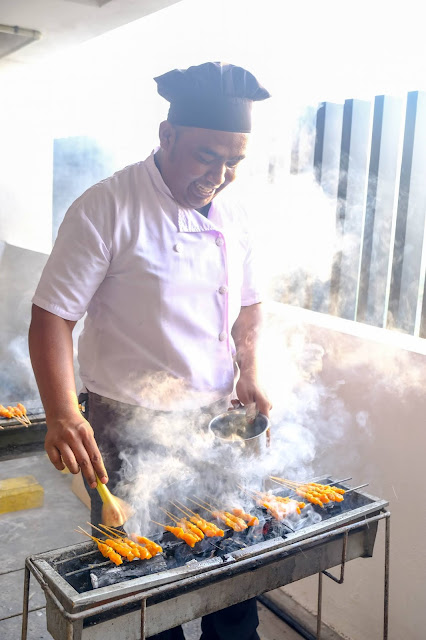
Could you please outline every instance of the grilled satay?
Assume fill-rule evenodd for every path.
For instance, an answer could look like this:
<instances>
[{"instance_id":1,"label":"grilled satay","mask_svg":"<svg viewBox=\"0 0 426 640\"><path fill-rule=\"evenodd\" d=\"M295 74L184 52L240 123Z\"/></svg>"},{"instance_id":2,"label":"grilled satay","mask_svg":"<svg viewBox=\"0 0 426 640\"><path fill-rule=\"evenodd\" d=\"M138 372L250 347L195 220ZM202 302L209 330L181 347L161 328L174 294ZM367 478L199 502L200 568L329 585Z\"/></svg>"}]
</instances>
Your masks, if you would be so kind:
<instances>
[{"instance_id":1,"label":"grilled satay","mask_svg":"<svg viewBox=\"0 0 426 640\"><path fill-rule=\"evenodd\" d=\"M189 530L189 532L194 534L196 536L201 540L204 539L204 534L202 530L197 526L193 523L187 520L188 519L183 519L179 522L182 523L182 528Z\"/></svg>"},{"instance_id":2,"label":"grilled satay","mask_svg":"<svg viewBox=\"0 0 426 640\"><path fill-rule=\"evenodd\" d=\"M110 560L118 566L122 564L123 562L121 555L115 551L112 547L108 545L99 539L89 534L84 530L80 526L78 533L82 533L96 542L98 548L102 555Z\"/></svg>"},{"instance_id":3,"label":"grilled satay","mask_svg":"<svg viewBox=\"0 0 426 640\"><path fill-rule=\"evenodd\" d=\"M178 538L184 540L192 549L196 543L199 542L199 538L193 534L186 532L180 527L176 527L163 525L165 529L169 531Z\"/></svg>"},{"instance_id":4,"label":"grilled satay","mask_svg":"<svg viewBox=\"0 0 426 640\"><path fill-rule=\"evenodd\" d=\"M178 501L177 502L182 505L181 507L176 504L172 502L173 506L174 506L180 511L193 523L208 537L224 537L224 531L216 526L215 524L207 521L201 517L198 513L194 512L184 505Z\"/></svg>"},{"instance_id":5,"label":"grilled satay","mask_svg":"<svg viewBox=\"0 0 426 640\"><path fill-rule=\"evenodd\" d=\"M209 512L218 520L225 523L228 527L238 532L242 531L247 528L246 522L242 521L238 522L239 519L235 516L226 512L222 510L217 510L211 509L212 505L205 501L201 500L204 504L202 504L192 499L189 499L195 504Z\"/></svg>"},{"instance_id":6,"label":"grilled satay","mask_svg":"<svg viewBox=\"0 0 426 640\"><path fill-rule=\"evenodd\" d=\"M240 532L247 528L246 522L242 525L229 517L226 512L222 511L212 511L212 515L220 521L225 523L227 526L235 531Z\"/></svg>"},{"instance_id":7,"label":"grilled satay","mask_svg":"<svg viewBox=\"0 0 426 640\"><path fill-rule=\"evenodd\" d=\"M0 404L0 416L3 417L7 418L9 419L13 417L13 413Z\"/></svg>"},{"instance_id":8,"label":"grilled satay","mask_svg":"<svg viewBox=\"0 0 426 640\"><path fill-rule=\"evenodd\" d=\"M117 536L118 540L128 545L131 549L133 554L140 559L148 559L163 551L162 547L149 539L141 536L137 536L135 533L129 534L139 541L137 542L130 538L123 536L123 531L104 525L99 525L110 534Z\"/></svg>"},{"instance_id":9,"label":"grilled satay","mask_svg":"<svg viewBox=\"0 0 426 640\"><path fill-rule=\"evenodd\" d=\"M332 486L313 482L307 483L299 483L285 479L270 476L271 479L286 487L291 489L300 496L312 503L322 507L331 501L336 502L340 502L344 500L343 495L345 494L345 490Z\"/></svg>"},{"instance_id":10,"label":"grilled satay","mask_svg":"<svg viewBox=\"0 0 426 640\"><path fill-rule=\"evenodd\" d=\"M282 498L279 500L273 495L265 493L259 493L256 499L258 505L263 506L269 511L276 520L280 521L292 514L296 513L300 514L302 508L304 508L305 504L290 498Z\"/></svg>"},{"instance_id":11,"label":"grilled satay","mask_svg":"<svg viewBox=\"0 0 426 640\"><path fill-rule=\"evenodd\" d=\"M145 537L136 535L137 534L130 534L135 537L137 541L144 545L152 557L159 553L163 551L162 547L153 541Z\"/></svg>"},{"instance_id":12,"label":"grilled satay","mask_svg":"<svg viewBox=\"0 0 426 640\"><path fill-rule=\"evenodd\" d=\"M110 546L123 555L130 561L134 560L135 558L142 559L148 559L152 557L148 550L144 547L136 543L128 538L118 534L113 528L108 527L105 525L101 525L102 529L106 530L104 531L89 522L88 524L102 533L105 534L106 531L108 535L113 535L117 539L113 540L116 544L121 545L121 550L112 544Z\"/></svg>"},{"instance_id":13,"label":"grilled satay","mask_svg":"<svg viewBox=\"0 0 426 640\"><path fill-rule=\"evenodd\" d=\"M233 508L232 511L235 516L237 516L245 521L249 527L252 526L259 524L259 521L257 517L245 512L242 508Z\"/></svg>"}]
</instances>

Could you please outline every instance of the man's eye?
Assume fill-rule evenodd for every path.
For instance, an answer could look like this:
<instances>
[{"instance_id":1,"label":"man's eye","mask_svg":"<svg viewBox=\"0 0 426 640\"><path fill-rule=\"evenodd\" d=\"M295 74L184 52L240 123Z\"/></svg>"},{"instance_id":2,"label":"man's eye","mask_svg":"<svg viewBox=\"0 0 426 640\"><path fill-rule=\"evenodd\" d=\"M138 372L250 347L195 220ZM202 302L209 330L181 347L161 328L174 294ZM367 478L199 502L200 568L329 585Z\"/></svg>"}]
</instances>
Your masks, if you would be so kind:
<instances>
[{"instance_id":1,"label":"man's eye","mask_svg":"<svg viewBox=\"0 0 426 640\"><path fill-rule=\"evenodd\" d=\"M212 162L212 158L210 156L206 156L200 155L198 158L200 162L205 163L203 164L208 164Z\"/></svg>"}]
</instances>

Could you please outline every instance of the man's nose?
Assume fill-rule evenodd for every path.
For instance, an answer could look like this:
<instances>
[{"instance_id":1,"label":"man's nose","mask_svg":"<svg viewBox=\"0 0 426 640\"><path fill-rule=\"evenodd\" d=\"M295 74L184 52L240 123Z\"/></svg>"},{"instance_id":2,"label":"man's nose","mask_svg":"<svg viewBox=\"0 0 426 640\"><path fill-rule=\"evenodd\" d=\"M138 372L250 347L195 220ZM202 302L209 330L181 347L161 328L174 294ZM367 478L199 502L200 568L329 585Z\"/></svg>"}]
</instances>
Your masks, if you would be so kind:
<instances>
[{"instance_id":1,"label":"man's nose","mask_svg":"<svg viewBox=\"0 0 426 640\"><path fill-rule=\"evenodd\" d=\"M217 188L222 185L225 181L226 177L226 172L227 168L226 165L221 163L222 164L217 164L211 167L210 168L208 173L207 178L212 187Z\"/></svg>"}]
</instances>

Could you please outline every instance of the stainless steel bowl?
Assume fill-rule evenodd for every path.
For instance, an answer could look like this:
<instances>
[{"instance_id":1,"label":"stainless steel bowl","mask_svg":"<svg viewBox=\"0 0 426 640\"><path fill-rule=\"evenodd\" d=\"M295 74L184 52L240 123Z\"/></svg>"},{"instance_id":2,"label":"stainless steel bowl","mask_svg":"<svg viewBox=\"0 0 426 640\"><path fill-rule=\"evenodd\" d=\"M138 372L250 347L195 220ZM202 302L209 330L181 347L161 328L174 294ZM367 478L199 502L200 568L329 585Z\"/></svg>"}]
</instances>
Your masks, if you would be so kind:
<instances>
[{"instance_id":1,"label":"stainless steel bowl","mask_svg":"<svg viewBox=\"0 0 426 640\"><path fill-rule=\"evenodd\" d=\"M259 413L253 421L247 420L245 408L228 411L217 416L210 421L209 426L209 430L214 436L217 443L228 446L239 447L246 455L261 455L265 452L267 445L267 431L269 428L269 419L264 415Z\"/></svg>"}]
</instances>

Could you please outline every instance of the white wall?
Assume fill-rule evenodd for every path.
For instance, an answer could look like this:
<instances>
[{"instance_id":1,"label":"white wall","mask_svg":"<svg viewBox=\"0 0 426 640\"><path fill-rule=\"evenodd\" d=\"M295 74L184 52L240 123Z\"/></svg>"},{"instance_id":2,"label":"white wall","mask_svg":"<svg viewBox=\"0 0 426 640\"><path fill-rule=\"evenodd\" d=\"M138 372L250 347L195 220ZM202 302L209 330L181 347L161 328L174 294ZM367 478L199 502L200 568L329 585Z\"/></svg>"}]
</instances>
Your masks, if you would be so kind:
<instances>
[{"instance_id":1,"label":"white wall","mask_svg":"<svg viewBox=\"0 0 426 640\"><path fill-rule=\"evenodd\" d=\"M323 346L322 370L313 384L321 383L327 391L318 410L320 422L327 402L343 402L347 413L341 435L318 443L313 469L314 474L330 473L337 477L353 476L352 487L368 481L367 493L390 501L391 521L390 640L421 640L426 637L426 552L425 544L426 512L424 500L426 437L425 421L426 411L426 375L424 343L369 327L362 328L363 337L349 333L361 329L355 323L330 319L334 327L326 327L327 319L311 312L283 307L279 313L288 337L303 333L304 341ZM354 560L347 564L344 585L338 585L324 577L323 621L352 640L376 640L382 637L383 609L384 528L383 521L379 526L373 558ZM286 592L311 611L316 613L317 575L284 588ZM401 344L421 345L422 354L403 348Z\"/></svg>"},{"instance_id":2,"label":"white wall","mask_svg":"<svg viewBox=\"0 0 426 640\"><path fill-rule=\"evenodd\" d=\"M0 120L0 240L16 246L44 253L50 253L52 232L52 186L53 164L53 138L50 128L49 90L42 90L36 73L22 69L10 75L2 74L2 116Z\"/></svg>"}]
</instances>

